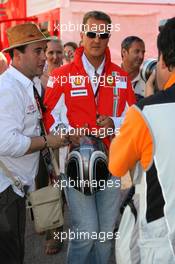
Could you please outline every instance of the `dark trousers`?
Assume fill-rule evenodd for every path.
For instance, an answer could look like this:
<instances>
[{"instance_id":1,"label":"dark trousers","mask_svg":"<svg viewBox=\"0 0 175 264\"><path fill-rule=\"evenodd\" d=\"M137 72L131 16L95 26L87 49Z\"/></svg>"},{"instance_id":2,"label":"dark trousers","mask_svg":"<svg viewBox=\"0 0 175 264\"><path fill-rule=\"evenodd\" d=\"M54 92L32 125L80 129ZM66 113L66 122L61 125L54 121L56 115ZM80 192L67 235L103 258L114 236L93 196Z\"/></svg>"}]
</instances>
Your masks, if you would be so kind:
<instances>
[{"instance_id":1,"label":"dark trousers","mask_svg":"<svg viewBox=\"0 0 175 264\"><path fill-rule=\"evenodd\" d=\"M11 186L4 191L0 194L0 264L22 264L24 259L24 240L25 226L26 214L25 203L25 199L16 194L13 190Z\"/></svg>"}]
</instances>

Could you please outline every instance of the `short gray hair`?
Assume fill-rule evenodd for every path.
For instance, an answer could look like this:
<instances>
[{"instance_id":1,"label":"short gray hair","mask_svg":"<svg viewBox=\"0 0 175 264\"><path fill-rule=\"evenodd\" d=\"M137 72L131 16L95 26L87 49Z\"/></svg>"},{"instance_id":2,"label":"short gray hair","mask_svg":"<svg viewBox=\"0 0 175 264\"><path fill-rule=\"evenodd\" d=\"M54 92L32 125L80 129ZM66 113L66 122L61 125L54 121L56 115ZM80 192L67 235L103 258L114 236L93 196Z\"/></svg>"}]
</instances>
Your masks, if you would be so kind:
<instances>
[{"instance_id":1,"label":"short gray hair","mask_svg":"<svg viewBox=\"0 0 175 264\"><path fill-rule=\"evenodd\" d=\"M108 24L112 24L112 20L111 20L110 16L105 13L101 11L90 11L86 13L83 18L83 23L82 21L83 26L87 24L88 19L93 18L95 18L97 20L102 20L108 23ZM81 29L84 31L84 28Z\"/></svg>"}]
</instances>

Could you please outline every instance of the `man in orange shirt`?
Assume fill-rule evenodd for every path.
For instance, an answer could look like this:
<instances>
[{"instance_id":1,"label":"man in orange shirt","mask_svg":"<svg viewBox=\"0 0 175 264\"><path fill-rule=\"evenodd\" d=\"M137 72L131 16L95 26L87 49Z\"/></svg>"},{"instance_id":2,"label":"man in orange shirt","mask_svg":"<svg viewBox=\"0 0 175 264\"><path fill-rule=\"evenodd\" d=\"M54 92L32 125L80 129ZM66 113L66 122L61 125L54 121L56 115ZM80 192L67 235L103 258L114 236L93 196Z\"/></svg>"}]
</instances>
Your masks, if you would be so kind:
<instances>
[{"instance_id":1,"label":"man in orange shirt","mask_svg":"<svg viewBox=\"0 0 175 264\"><path fill-rule=\"evenodd\" d=\"M141 263L175 263L174 247L175 243L175 212L174 208L175 198L174 192L175 180L174 174L175 170L174 154L175 144L175 124L174 120L175 104L175 17L168 21L159 35L157 43L159 54L157 66L156 75L158 86L161 91L140 101L136 106L132 106L127 113L119 135L117 135L111 144L109 159L109 169L113 175L122 176L129 170L133 170L137 162L142 166L142 173L134 176L133 182L136 183L136 192L139 196L139 241L137 241L140 251L140 258ZM125 257L117 263L121 264L125 263ZM132 258L132 250L129 250L130 258Z\"/></svg>"}]
</instances>

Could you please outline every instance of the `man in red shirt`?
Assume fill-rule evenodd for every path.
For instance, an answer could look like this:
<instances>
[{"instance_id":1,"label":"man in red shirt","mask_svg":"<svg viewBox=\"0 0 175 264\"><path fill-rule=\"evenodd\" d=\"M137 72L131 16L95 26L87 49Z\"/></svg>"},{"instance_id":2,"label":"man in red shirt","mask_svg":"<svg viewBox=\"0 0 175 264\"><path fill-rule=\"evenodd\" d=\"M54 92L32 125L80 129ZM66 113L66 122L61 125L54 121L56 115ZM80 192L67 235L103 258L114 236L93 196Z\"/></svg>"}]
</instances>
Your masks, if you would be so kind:
<instances>
[{"instance_id":1,"label":"man in red shirt","mask_svg":"<svg viewBox=\"0 0 175 264\"><path fill-rule=\"evenodd\" d=\"M117 130L120 126L127 107L135 102L135 96L130 82L126 73L118 66L111 62L110 52L108 46L109 39L111 34L109 29L112 29L110 17L105 13L97 11L93 11L85 14L83 21L81 36L83 46L77 49L75 53L75 57L73 62L53 71L49 79L45 97L45 103L47 107L47 111L45 115L45 122L48 130L55 131L57 126L61 123L66 124L69 129L83 128L88 128L90 133L97 131L96 136L101 136L105 145L109 147L110 141L109 129L113 130ZM111 253L111 240L108 236L109 232L112 236L117 218L120 201L120 189L117 184L115 178L110 176L111 186L107 184L106 188L88 196L69 186L65 188L70 213L71 229L78 237L70 240L68 250L68 258L67 263L76 264L96 263L107 264ZM69 137L73 142L78 141L79 137L77 134ZM84 238L80 237L81 231L88 235ZM101 127L105 131L103 135L100 135ZM100 236L105 234L105 240ZM96 235L93 240L92 234Z\"/></svg>"}]
</instances>

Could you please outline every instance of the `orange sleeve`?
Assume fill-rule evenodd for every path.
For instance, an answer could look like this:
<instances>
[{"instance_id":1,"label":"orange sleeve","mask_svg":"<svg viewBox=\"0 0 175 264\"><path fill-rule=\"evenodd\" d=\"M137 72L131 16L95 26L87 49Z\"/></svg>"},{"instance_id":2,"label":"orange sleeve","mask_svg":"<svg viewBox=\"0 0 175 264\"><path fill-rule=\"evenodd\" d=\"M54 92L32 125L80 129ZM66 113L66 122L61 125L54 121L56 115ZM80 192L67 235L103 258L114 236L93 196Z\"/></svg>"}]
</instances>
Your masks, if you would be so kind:
<instances>
[{"instance_id":1,"label":"orange sleeve","mask_svg":"<svg viewBox=\"0 0 175 264\"><path fill-rule=\"evenodd\" d=\"M112 142L110 146L109 157L109 169L112 174L118 176L123 176L130 170L134 167L137 161L140 161L142 166L144 170L147 170L150 165L151 165L153 153L153 141L152 136L148 127L140 111L135 105L129 108L127 113L118 135L116 135Z\"/></svg>"}]
</instances>

